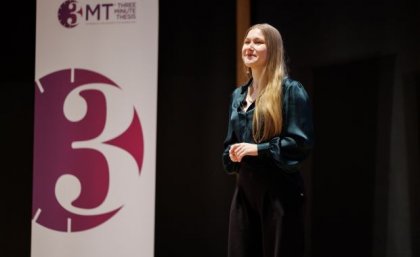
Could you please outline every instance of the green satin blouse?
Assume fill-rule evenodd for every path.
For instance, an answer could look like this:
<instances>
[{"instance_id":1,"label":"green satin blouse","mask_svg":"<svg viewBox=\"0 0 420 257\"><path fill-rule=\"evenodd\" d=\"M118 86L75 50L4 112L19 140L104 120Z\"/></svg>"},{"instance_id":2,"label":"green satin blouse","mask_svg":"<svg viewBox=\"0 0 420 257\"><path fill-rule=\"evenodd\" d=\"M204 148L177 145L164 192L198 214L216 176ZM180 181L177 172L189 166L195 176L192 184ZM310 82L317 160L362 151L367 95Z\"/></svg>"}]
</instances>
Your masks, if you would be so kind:
<instances>
[{"instance_id":1,"label":"green satin blouse","mask_svg":"<svg viewBox=\"0 0 420 257\"><path fill-rule=\"evenodd\" d=\"M293 173L298 171L299 165L308 155L313 145L313 127L311 106L308 95L301 83L287 77L283 80L282 87L282 105L283 125L281 134L265 142L257 144L258 152L258 156L245 156L240 163L232 162L229 157L229 149L232 144L241 142L254 143L252 132L252 123L255 104L251 104L246 111L243 111L242 105L247 94L247 89L251 85L252 79L244 85L235 89L231 96L231 102L229 108L229 120L227 134L224 144L224 149L222 158L225 171L230 174L238 173L243 165L249 168L271 170L288 173Z\"/></svg>"}]
</instances>

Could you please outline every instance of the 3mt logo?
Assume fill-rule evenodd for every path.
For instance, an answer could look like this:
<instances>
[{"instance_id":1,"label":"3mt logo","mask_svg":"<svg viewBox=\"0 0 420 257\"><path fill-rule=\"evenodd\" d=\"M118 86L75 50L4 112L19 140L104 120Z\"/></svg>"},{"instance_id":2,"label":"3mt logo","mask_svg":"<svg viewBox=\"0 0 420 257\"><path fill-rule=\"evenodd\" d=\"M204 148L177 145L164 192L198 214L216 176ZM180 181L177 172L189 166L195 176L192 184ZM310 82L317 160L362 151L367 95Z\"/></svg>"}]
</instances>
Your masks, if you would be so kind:
<instances>
[{"instance_id":1,"label":"3mt logo","mask_svg":"<svg viewBox=\"0 0 420 257\"><path fill-rule=\"evenodd\" d=\"M59 8L58 13L58 18L60 22L64 27L68 28L72 28L78 25L78 19L83 16L83 11L78 2L74 0L68 0L61 4Z\"/></svg>"},{"instance_id":2,"label":"3mt logo","mask_svg":"<svg viewBox=\"0 0 420 257\"><path fill-rule=\"evenodd\" d=\"M115 5L113 3L89 4L84 5L84 6L75 0L68 0L60 5L58 12L58 19L63 26L67 28L73 28L79 24L79 20L83 20L87 21L92 20L100 21L105 20L105 21L110 19L110 13L112 12L111 8Z\"/></svg>"},{"instance_id":3,"label":"3mt logo","mask_svg":"<svg viewBox=\"0 0 420 257\"><path fill-rule=\"evenodd\" d=\"M45 227L56 231L69 232L83 231L99 226L117 214L123 207L132 188L140 174L144 154L142 128L138 114L133 104L128 101L124 91L114 82L105 76L93 71L81 69L66 69L51 73L41 78L36 82L34 144L33 221Z\"/></svg>"}]
</instances>

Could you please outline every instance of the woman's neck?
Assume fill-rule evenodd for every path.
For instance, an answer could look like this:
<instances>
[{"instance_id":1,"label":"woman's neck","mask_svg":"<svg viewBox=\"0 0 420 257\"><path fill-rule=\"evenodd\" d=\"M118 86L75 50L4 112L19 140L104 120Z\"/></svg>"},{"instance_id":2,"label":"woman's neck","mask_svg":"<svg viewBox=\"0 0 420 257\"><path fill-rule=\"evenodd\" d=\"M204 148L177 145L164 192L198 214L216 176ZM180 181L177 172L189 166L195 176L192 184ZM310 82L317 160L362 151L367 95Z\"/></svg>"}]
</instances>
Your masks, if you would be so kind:
<instances>
[{"instance_id":1,"label":"woman's neck","mask_svg":"<svg viewBox=\"0 0 420 257\"><path fill-rule=\"evenodd\" d=\"M260 86L260 80L262 72L258 70L252 70L252 76L253 80L252 83L253 91L257 91L258 93Z\"/></svg>"}]
</instances>

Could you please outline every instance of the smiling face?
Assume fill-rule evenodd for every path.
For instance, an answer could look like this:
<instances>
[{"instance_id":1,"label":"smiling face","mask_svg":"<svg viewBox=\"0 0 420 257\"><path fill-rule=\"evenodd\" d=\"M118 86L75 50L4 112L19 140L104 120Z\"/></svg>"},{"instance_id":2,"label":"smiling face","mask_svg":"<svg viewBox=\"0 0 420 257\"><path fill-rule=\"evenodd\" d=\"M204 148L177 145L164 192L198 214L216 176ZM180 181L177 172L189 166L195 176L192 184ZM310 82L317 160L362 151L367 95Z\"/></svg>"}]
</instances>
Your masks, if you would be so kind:
<instances>
[{"instance_id":1,"label":"smiling face","mask_svg":"<svg viewBox=\"0 0 420 257\"><path fill-rule=\"evenodd\" d=\"M267 61L267 47L266 43L265 38L261 30L257 28L253 28L255 29L250 30L247 35L245 39L242 48L242 58L244 63L246 67L253 69L262 69L266 65Z\"/></svg>"}]
</instances>

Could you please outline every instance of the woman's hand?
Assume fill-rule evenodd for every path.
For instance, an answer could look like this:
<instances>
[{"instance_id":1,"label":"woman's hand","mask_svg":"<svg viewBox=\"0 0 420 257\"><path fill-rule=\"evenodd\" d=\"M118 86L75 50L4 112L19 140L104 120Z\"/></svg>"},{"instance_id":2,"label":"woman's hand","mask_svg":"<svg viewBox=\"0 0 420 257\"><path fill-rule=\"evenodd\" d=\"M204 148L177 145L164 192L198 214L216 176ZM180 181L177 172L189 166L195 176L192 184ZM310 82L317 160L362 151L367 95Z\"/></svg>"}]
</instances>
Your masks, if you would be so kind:
<instances>
[{"instance_id":1,"label":"woman's hand","mask_svg":"<svg viewBox=\"0 0 420 257\"><path fill-rule=\"evenodd\" d=\"M231 145L229 152L230 159L234 162L240 162L244 156L257 156L258 154L258 149L256 144L244 143L239 143Z\"/></svg>"}]
</instances>

